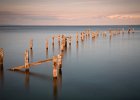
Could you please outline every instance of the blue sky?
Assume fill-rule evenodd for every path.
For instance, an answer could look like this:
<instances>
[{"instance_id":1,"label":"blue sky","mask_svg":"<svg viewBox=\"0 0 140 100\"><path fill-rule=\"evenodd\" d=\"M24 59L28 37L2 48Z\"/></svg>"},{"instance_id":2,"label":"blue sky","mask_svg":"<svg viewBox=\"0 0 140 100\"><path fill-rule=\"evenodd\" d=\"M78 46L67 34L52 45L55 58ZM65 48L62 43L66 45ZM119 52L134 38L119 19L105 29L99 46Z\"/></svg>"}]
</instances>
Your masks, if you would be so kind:
<instances>
[{"instance_id":1,"label":"blue sky","mask_svg":"<svg viewBox=\"0 0 140 100\"><path fill-rule=\"evenodd\" d=\"M140 24L140 0L0 0L0 25L119 25L123 25L130 24L128 25L136 24Z\"/></svg>"}]
</instances>

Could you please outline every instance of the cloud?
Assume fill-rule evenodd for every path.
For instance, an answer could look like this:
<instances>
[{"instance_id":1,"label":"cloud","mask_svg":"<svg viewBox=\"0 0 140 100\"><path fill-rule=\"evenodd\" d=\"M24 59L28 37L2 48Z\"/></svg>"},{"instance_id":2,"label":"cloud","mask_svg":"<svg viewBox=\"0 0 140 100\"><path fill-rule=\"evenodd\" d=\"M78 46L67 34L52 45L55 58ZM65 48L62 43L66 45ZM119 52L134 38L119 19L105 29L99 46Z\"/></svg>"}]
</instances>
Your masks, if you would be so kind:
<instances>
[{"instance_id":1,"label":"cloud","mask_svg":"<svg viewBox=\"0 0 140 100\"><path fill-rule=\"evenodd\" d=\"M111 16L107 16L107 18L112 19L123 19L121 20L126 19L140 19L140 15L109 15Z\"/></svg>"}]
</instances>

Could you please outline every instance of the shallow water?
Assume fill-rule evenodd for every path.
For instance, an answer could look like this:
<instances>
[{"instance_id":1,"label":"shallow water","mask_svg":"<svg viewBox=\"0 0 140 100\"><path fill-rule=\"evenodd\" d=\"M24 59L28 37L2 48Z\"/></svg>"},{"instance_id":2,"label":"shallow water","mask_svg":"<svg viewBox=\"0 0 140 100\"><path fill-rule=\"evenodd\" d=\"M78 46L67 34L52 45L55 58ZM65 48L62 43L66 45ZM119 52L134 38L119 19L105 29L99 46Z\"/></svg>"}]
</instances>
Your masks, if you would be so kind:
<instances>
[{"instance_id":1,"label":"shallow water","mask_svg":"<svg viewBox=\"0 0 140 100\"><path fill-rule=\"evenodd\" d=\"M140 99L140 50L140 26L134 26L136 31L134 34L125 32L123 36L123 34L113 36L110 40L108 32L107 37L103 38L100 33L99 37L93 40L91 37L79 42L78 46L76 45L75 40L75 33L83 31L89 28L94 31L98 30L105 31L109 29L121 28L128 29L128 26L59 26L25 27L13 26L15 27L0 27L0 48L4 48L4 69L0 73L0 100L22 100L29 99L36 100L40 99L44 100L48 99L61 100L93 100L91 99L100 100L125 100L123 99L131 100ZM29 48L29 43L30 39L33 39L33 46L32 55L30 55L30 61L34 62L40 60L51 58L59 53L58 43L56 38L54 49L51 43L53 39L49 38L49 45L48 56L46 53L45 44L46 38L54 34L59 34L66 34L67 36L70 34L73 36L72 41L72 45L68 47L64 54L62 68L62 73L58 73L58 79L53 79L52 72L52 62L44 63L31 68L29 73L25 73L24 70L20 71L10 71L6 69L25 64L24 63L24 53L27 48Z\"/></svg>"}]
</instances>

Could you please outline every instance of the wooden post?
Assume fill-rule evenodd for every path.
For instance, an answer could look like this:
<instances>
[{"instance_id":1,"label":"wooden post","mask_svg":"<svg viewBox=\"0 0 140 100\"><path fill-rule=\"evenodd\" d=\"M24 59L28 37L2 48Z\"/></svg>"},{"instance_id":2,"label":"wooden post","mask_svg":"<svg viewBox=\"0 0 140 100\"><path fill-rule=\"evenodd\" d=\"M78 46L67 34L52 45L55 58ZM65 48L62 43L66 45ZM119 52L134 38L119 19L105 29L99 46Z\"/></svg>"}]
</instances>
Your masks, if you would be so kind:
<instances>
[{"instance_id":1,"label":"wooden post","mask_svg":"<svg viewBox=\"0 0 140 100\"><path fill-rule=\"evenodd\" d=\"M72 38L70 34L69 41L69 45L71 45L71 38Z\"/></svg>"},{"instance_id":2,"label":"wooden post","mask_svg":"<svg viewBox=\"0 0 140 100\"><path fill-rule=\"evenodd\" d=\"M57 56L53 56L53 78L57 78Z\"/></svg>"},{"instance_id":3,"label":"wooden post","mask_svg":"<svg viewBox=\"0 0 140 100\"><path fill-rule=\"evenodd\" d=\"M76 43L78 43L78 31L76 34Z\"/></svg>"},{"instance_id":4,"label":"wooden post","mask_svg":"<svg viewBox=\"0 0 140 100\"><path fill-rule=\"evenodd\" d=\"M48 39L46 39L46 48L48 51Z\"/></svg>"},{"instance_id":5,"label":"wooden post","mask_svg":"<svg viewBox=\"0 0 140 100\"><path fill-rule=\"evenodd\" d=\"M28 70L29 70L29 51L27 50L26 49L24 57L25 63L25 69Z\"/></svg>"},{"instance_id":6,"label":"wooden post","mask_svg":"<svg viewBox=\"0 0 140 100\"><path fill-rule=\"evenodd\" d=\"M60 35L58 35L58 42L60 42Z\"/></svg>"},{"instance_id":7,"label":"wooden post","mask_svg":"<svg viewBox=\"0 0 140 100\"><path fill-rule=\"evenodd\" d=\"M65 47L67 47L67 38L65 36Z\"/></svg>"},{"instance_id":8,"label":"wooden post","mask_svg":"<svg viewBox=\"0 0 140 100\"><path fill-rule=\"evenodd\" d=\"M62 42L61 47L61 52L65 51L64 50L64 44Z\"/></svg>"},{"instance_id":9,"label":"wooden post","mask_svg":"<svg viewBox=\"0 0 140 100\"><path fill-rule=\"evenodd\" d=\"M66 42L65 44L66 41L65 40L65 37L66 36L62 35L62 40L61 45L60 49L61 47L61 52L63 52L65 47Z\"/></svg>"},{"instance_id":10,"label":"wooden post","mask_svg":"<svg viewBox=\"0 0 140 100\"><path fill-rule=\"evenodd\" d=\"M33 39L31 39L30 42L30 49L33 49Z\"/></svg>"},{"instance_id":11,"label":"wooden post","mask_svg":"<svg viewBox=\"0 0 140 100\"><path fill-rule=\"evenodd\" d=\"M0 48L0 70L4 69L3 68L4 55L4 51L3 48Z\"/></svg>"},{"instance_id":12,"label":"wooden post","mask_svg":"<svg viewBox=\"0 0 140 100\"><path fill-rule=\"evenodd\" d=\"M54 34L52 37L52 44L54 47Z\"/></svg>"},{"instance_id":13,"label":"wooden post","mask_svg":"<svg viewBox=\"0 0 140 100\"><path fill-rule=\"evenodd\" d=\"M58 63L58 68L61 69L62 67L62 56L60 55L57 56L58 61L57 65Z\"/></svg>"}]
</instances>

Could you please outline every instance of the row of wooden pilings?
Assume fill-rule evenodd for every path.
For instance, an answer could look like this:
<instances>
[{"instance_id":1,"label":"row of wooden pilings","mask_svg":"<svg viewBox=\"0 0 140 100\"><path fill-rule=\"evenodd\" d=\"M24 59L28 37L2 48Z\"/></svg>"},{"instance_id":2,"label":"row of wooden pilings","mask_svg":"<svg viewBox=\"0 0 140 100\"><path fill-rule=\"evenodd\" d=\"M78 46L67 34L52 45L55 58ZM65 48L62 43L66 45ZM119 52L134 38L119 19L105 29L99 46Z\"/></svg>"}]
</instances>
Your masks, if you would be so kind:
<instances>
[{"instance_id":1,"label":"row of wooden pilings","mask_svg":"<svg viewBox=\"0 0 140 100\"><path fill-rule=\"evenodd\" d=\"M64 51L64 50L67 46L67 44L71 45L72 40L72 36L71 35L67 36L66 37L63 33L62 35L58 34L60 35L53 35L52 38L52 46L54 46L55 42L54 43L56 37L58 40L58 42L60 46L60 50L63 51ZM99 32L101 31L97 31L85 30L85 32L81 32L80 37L78 31L76 34L75 40L76 38L76 43L79 43L79 38L81 38L81 41L84 41L85 37L90 37L90 34L92 38L95 38L99 36ZM124 29L120 30L121 29L113 29L111 30L110 28L109 32L109 36L111 37L122 33L123 34L124 33ZM104 32L101 32L102 37L106 37L107 36L107 32L106 31L102 31ZM33 49L33 39L31 39L30 42L30 49ZM48 50L49 47L48 38L46 40L46 49ZM60 42L61 40L61 44Z\"/></svg>"},{"instance_id":2,"label":"row of wooden pilings","mask_svg":"<svg viewBox=\"0 0 140 100\"><path fill-rule=\"evenodd\" d=\"M15 69L26 68L24 69L29 70L30 66L40 64L43 62L48 61L52 61L53 63L53 77L57 77L57 70L61 69L62 67L62 56L63 50L64 52L67 47L69 43L70 47L72 42L72 37L71 35L67 36L63 34L62 35L58 34L60 35L55 36L57 35L53 35L52 38L52 43L53 47L55 43L55 38L59 39L58 40L58 44L60 45L60 54L48 60L39 61L37 62L29 63L29 52L27 49L25 52L24 59L25 63L24 66L16 67L17 68L13 68L11 69ZM80 37L82 42L83 40L84 42L85 37L90 37L90 35L93 39L99 36L99 31L93 32L95 31L87 30L83 32L82 31L80 35L77 31L75 38L76 42L76 45L78 45L79 41ZM109 30L109 36L111 37L118 34L123 33L124 33L124 32L123 28L122 30ZM0 48L0 68L3 69L4 53L4 52L3 48ZM31 39L29 45L29 47L32 51L33 47L33 39ZM46 42L46 50L48 51L49 46L48 39L47 37ZM104 37L108 36L107 35L107 33L106 32L102 32L101 36L102 35Z\"/></svg>"}]
</instances>

